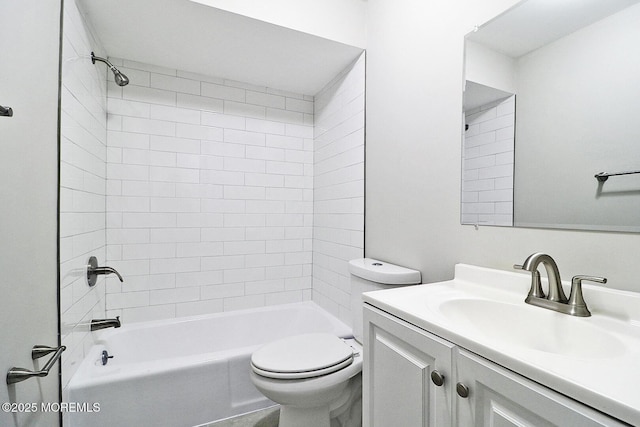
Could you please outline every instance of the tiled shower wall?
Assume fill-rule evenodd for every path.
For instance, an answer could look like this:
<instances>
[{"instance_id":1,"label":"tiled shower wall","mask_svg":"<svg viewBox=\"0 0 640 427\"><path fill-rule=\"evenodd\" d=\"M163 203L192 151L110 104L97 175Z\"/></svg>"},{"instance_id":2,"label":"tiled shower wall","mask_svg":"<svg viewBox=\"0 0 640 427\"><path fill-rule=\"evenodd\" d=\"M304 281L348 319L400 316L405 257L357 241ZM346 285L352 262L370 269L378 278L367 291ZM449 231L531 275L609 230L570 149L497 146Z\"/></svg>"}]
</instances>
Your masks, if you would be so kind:
<instances>
[{"instance_id":1,"label":"tiled shower wall","mask_svg":"<svg viewBox=\"0 0 640 427\"><path fill-rule=\"evenodd\" d=\"M311 299L312 228L313 212L313 97L295 94L114 58L113 63L130 77L131 83L123 88L108 82L107 218L107 262L125 277L124 285L113 278L107 279L107 316L121 315L124 322L207 313Z\"/></svg>"},{"instance_id":2,"label":"tiled shower wall","mask_svg":"<svg viewBox=\"0 0 640 427\"><path fill-rule=\"evenodd\" d=\"M88 287L85 276L86 263L91 255L96 256L102 265L105 261L105 200L106 166L106 66L91 64L90 55L92 50L99 56L103 52L89 25L85 22L74 1L64 1L64 7L62 63L60 193L60 300L62 344L68 348L63 355L62 382L64 389L84 356L86 351L93 343L88 326L91 319L104 317L105 311L105 280L101 277L93 288Z\"/></svg>"},{"instance_id":3,"label":"tiled shower wall","mask_svg":"<svg viewBox=\"0 0 640 427\"><path fill-rule=\"evenodd\" d=\"M313 300L346 323L351 325L349 260L364 257L364 213L365 71L365 53L357 61L339 75L319 93L315 97L314 169L313 244Z\"/></svg>"},{"instance_id":4,"label":"tiled shower wall","mask_svg":"<svg viewBox=\"0 0 640 427\"><path fill-rule=\"evenodd\" d=\"M502 225L513 226L513 179L514 151L515 111L515 95L505 99L493 102L469 111L465 111L465 122L470 128L464 133L462 199L462 223L471 224Z\"/></svg>"}]
</instances>

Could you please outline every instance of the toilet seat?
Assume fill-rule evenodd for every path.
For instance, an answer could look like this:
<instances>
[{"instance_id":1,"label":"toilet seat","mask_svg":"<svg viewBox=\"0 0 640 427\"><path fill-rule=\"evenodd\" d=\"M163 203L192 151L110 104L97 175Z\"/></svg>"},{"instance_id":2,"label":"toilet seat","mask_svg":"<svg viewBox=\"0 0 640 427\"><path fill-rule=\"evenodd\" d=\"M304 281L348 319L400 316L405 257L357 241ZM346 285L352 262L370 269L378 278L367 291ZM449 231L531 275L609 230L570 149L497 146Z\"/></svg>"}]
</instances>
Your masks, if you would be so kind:
<instances>
[{"instance_id":1,"label":"toilet seat","mask_svg":"<svg viewBox=\"0 0 640 427\"><path fill-rule=\"evenodd\" d=\"M306 334L289 337L269 343L253 353L251 360L252 369L256 374L273 379L306 379L334 373L352 364L354 356L354 349L337 336L325 333Z\"/></svg>"}]
</instances>

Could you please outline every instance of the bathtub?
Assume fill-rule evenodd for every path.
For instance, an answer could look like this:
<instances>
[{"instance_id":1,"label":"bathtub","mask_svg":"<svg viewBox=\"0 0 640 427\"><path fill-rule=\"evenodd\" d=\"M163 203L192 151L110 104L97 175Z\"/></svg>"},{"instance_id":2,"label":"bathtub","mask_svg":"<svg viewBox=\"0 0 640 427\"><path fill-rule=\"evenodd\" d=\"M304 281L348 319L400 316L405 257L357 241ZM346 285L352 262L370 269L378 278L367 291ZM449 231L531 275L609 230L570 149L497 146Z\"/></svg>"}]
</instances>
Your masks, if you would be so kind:
<instances>
[{"instance_id":1,"label":"bathtub","mask_svg":"<svg viewBox=\"0 0 640 427\"><path fill-rule=\"evenodd\" d=\"M111 427L115 426L192 427L275 405L256 390L250 380L250 357L253 351L266 342L296 334L314 332L329 332L345 338L353 334L350 328L311 301L277 306L158 321L125 324L120 328L101 331L94 345L69 383L66 398L70 403L85 404L91 410L68 413L70 427ZM114 357L102 366L103 349ZM99 404L99 411L94 410L95 403Z\"/></svg>"}]
</instances>

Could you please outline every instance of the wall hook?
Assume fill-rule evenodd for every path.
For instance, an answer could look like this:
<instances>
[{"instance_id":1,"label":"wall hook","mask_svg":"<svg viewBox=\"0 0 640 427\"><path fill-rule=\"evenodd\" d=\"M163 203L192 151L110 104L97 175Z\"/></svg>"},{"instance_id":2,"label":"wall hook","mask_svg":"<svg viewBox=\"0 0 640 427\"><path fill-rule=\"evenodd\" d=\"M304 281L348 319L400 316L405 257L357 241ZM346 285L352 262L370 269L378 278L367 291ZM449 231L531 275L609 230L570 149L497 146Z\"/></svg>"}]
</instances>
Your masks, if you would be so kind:
<instances>
[{"instance_id":1,"label":"wall hook","mask_svg":"<svg viewBox=\"0 0 640 427\"><path fill-rule=\"evenodd\" d=\"M11 107L5 107L0 105L0 116L12 117L13 115L13 111Z\"/></svg>"}]
</instances>

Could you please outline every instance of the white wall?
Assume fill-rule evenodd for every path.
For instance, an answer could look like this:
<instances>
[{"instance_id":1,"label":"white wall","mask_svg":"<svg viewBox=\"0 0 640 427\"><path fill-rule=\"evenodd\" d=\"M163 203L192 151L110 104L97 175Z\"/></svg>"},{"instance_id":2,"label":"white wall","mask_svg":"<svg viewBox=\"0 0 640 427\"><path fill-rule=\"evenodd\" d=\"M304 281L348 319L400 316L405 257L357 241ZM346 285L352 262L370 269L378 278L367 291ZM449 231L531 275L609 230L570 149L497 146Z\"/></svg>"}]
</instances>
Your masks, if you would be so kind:
<instances>
[{"instance_id":1,"label":"white wall","mask_svg":"<svg viewBox=\"0 0 640 427\"><path fill-rule=\"evenodd\" d=\"M613 172L637 170L640 165L640 128L633 123L640 93L635 84L640 63L637 44L640 39L640 5L635 5L567 36L518 59L517 76L518 105L516 191L516 223L523 226L556 224L560 226L574 226L589 229L607 225L610 229L640 231L640 196L640 174L612 178L600 187L594 175L602 171Z\"/></svg>"},{"instance_id":2,"label":"white wall","mask_svg":"<svg viewBox=\"0 0 640 427\"><path fill-rule=\"evenodd\" d=\"M95 288L88 286L84 272L90 255L96 256L100 265L105 265L105 199L106 177L106 89L105 77L108 69L103 63L92 64L90 57L91 50L98 56L104 56L101 46L73 0L64 1L62 68L61 120L60 247L60 279L62 343L68 347L63 358L63 390L66 386L93 342L89 327L91 319L105 317L105 301L104 276L100 276Z\"/></svg>"},{"instance_id":3,"label":"white wall","mask_svg":"<svg viewBox=\"0 0 640 427\"><path fill-rule=\"evenodd\" d=\"M349 260L363 257L364 247L364 151L365 137L364 133L365 117L364 104L365 80L365 53L357 61L341 73L320 92L315 97L314 156L313 300L347 324L351 324Z\"/></svg>"},{"instance_id":4,"label":"white wall","mask_svg":"<svg viewBox=\"0 0 640 427\"><path fill-rule=\"evenodd\" d=\"M481 226L477 231L471 226L460 226L460 188L461 156L460 125L462 106L463 38L474 26L491 18L514 4L514 0L466 1L432 3L415 0L396 1L369 0L368 25L371 30L367 43L367 140L366 255L420 269L426 282L452 278L454 263L463 262L508 270L534 251L544 251L555 257L564 279L581 273L608 276L610 287L640 290L637 280L640 270L636 259L639 247L637 234L519 229Z\"/></svg>"},{"instance_id":5,"label":"white wall","mask_svg":"<svg viewBox=\"0 0 640 427\"><path fill-rule=\"evenodd\" d=\"M366 48L366 0L271 0L267 2L260 0L191 0L193 1L257 19L317 36L362 48Z\"/></svg>"},{"instance_id":6,"label":"white wall","mask_svg":"<svg viewBox=\"0 0 640 427\"><path fill-rule=\"evenodd\" d=\"M0 370L3 380L0 390L0 402L26 404L58 401L59 393L58 363L54 366L47 377L33 379L7 386L3 377L14 366L30 369L44 365L42 361L33 362L30 352L35 344L57 346L59 339L58 333L57 274L58 124L58 100L60 17L61 1L26 0L17 2L0 2L0 26L3 36L0 40L0 105L13 108L13 117L0 117L0 300ZM0 425L8 427L41 426L57 426L59 414L52 412L14 412L0 411Z\"/></svg>"},{"instance_id":7,"label":"white wall","mask_svg":"<svg viewBox=\"0 0 640 427\"><path fill-rule=\"evenodd\" d=\"M124 322L129 322L216 312L311 299L311 254L313 195L313 97L124 60L112 60L131 80L127 87L119 87L110 80L108 84L107 221L107 262L125 277L123 285L112 276L107 281L107 316L121 315Z\"/></svg>"}]
</instances>

